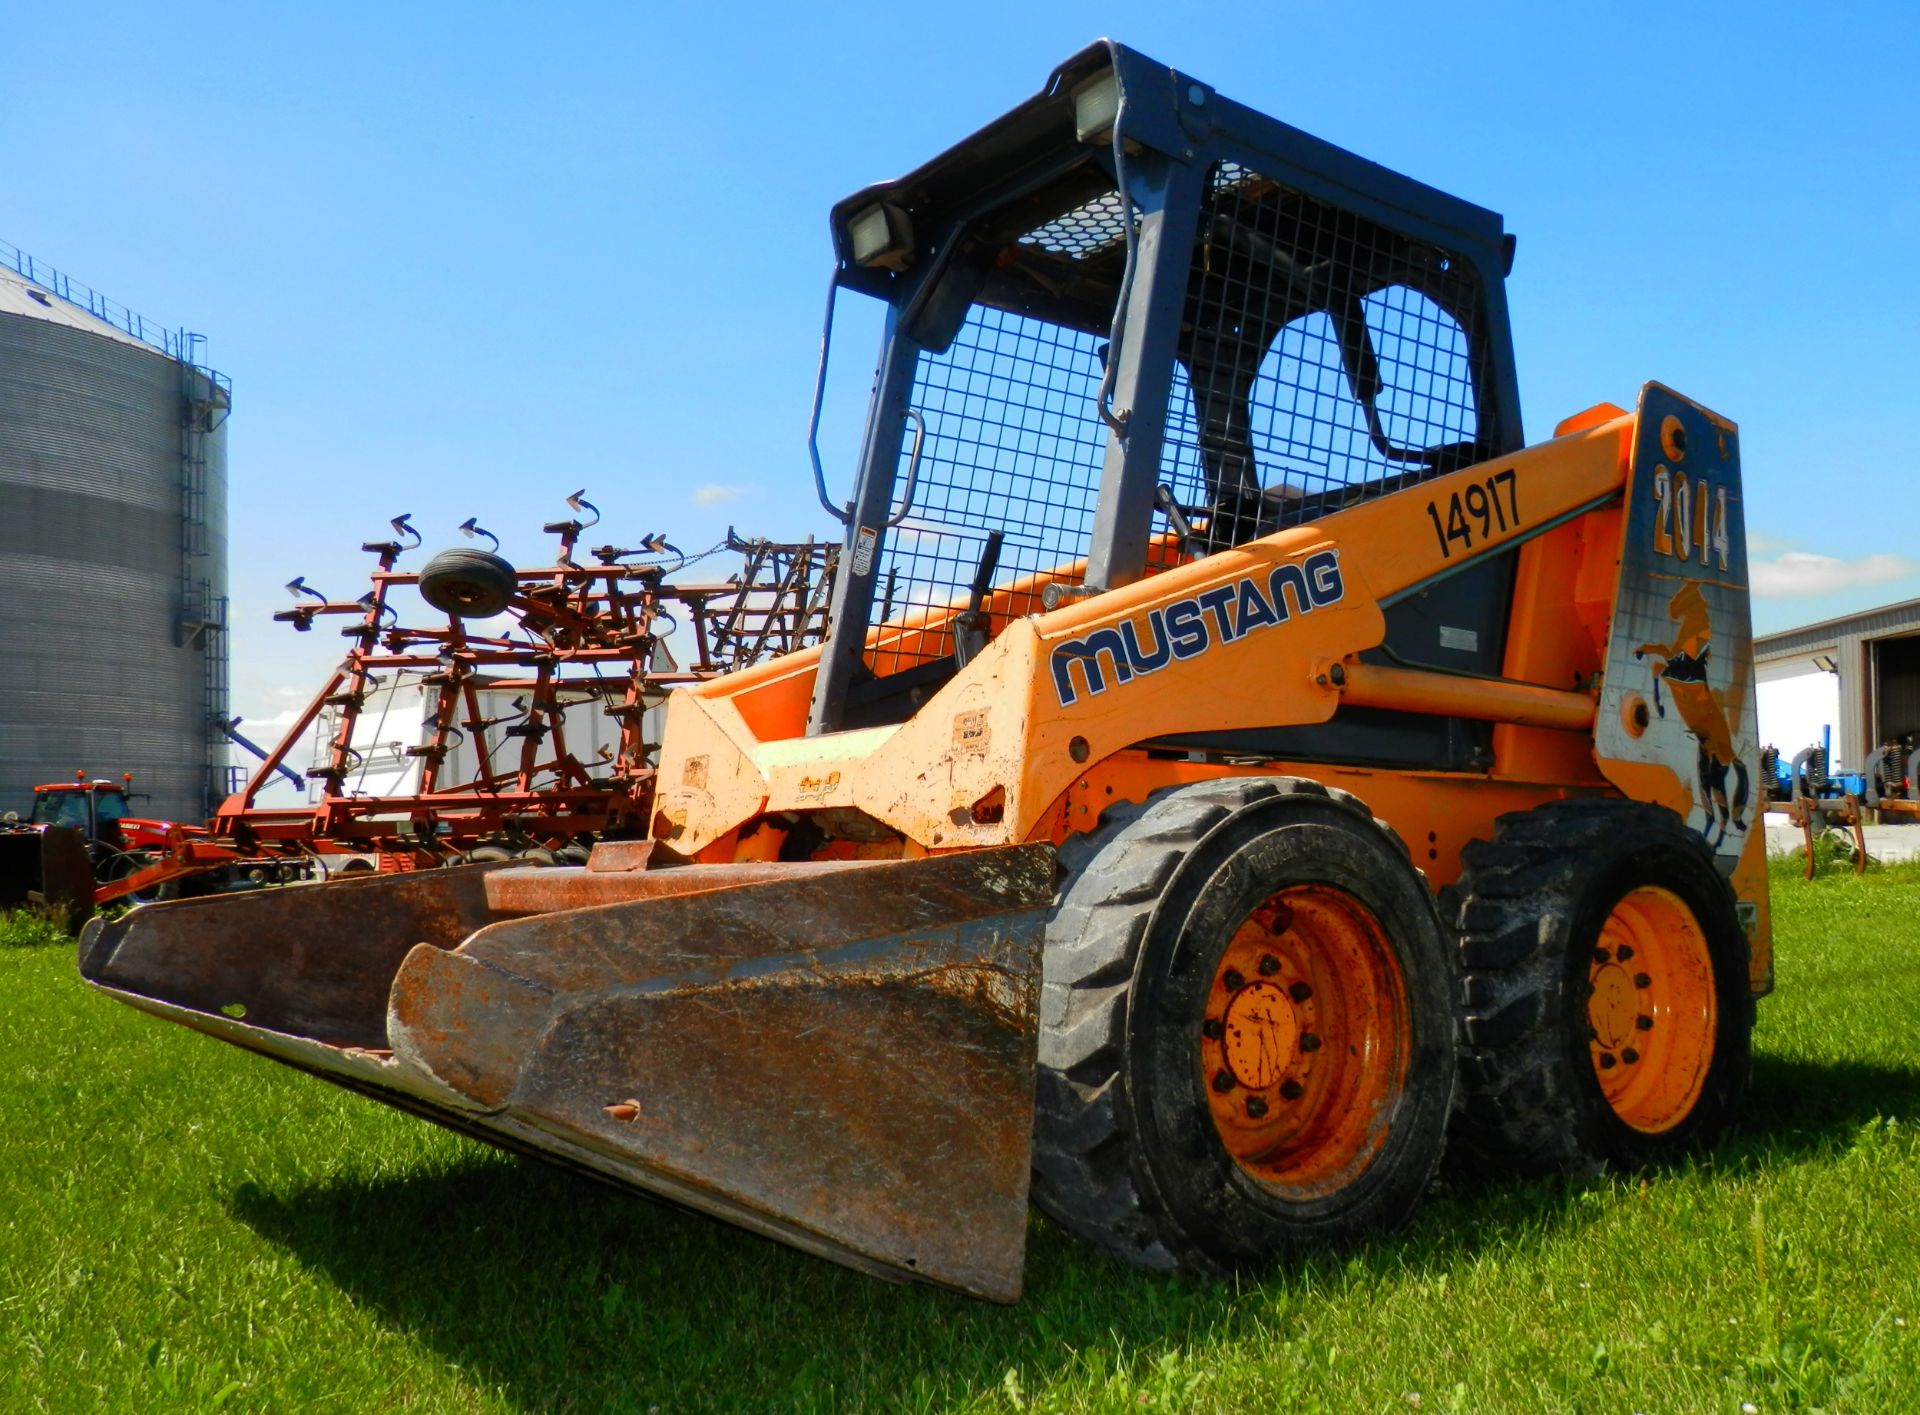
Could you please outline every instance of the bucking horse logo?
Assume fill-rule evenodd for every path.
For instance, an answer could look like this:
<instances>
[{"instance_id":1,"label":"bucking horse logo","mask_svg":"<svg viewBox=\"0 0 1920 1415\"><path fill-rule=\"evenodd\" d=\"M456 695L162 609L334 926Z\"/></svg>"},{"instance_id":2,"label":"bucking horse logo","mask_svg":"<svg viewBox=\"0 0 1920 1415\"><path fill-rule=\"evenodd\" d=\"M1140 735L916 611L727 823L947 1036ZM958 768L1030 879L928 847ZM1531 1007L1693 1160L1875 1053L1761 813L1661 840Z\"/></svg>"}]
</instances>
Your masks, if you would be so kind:
<instances>
[{"instance_id":1,"label":"bucking horse logo","mask_svg":"<svg viewBox=\"0 0 1920 1415\"><path fill-rule=\"evenodd\" d=\"M1669 598L1668 612L1676 627L1672 643L1646 643L1633 650L1636 660L1652 656L1654 706L1659 716L1666 717L1661 684L1698 747L1697 784L1699 803L1707 818L1706 836L1709 846L1717 850L1730 831L1744 832L1750 785L1748 768L1734 744L1745 697L1739 671L1728 695L1733 703L1731 719L1723 698L1712 690L1709 681L1712 629L1708 601L1696 582L1688 580ZM1728 795L1729 771L1736 777L1731 802Z\"/></svg>"}]
</instances>

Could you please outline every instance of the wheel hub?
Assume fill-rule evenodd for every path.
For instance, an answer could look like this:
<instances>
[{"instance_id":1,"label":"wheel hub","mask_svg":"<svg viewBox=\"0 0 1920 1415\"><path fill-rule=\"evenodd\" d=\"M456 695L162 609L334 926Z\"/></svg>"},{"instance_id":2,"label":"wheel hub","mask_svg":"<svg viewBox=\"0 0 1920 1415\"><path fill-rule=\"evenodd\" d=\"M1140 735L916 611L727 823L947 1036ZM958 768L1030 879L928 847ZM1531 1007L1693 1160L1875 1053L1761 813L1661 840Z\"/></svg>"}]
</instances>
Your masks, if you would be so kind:
<instances>
[{"instance_id":1,"label":"wheel hub","mask_svg":"<svg viewBox=\"0 0 1920 1415\"><path fill-rule=\"evenodd\" d=\"M1604 1098L1617 1116L1632 1128L1651 1134L1671 1130L1691 1114L1701 1095L1714 1052L1718 1018L1711 959L1704 931L1685 902L1665 888L1642 886L1621 897L1603 925L1589 965L1587 1018L1590 1056Z\"/></svg>"},{"instance_id":2,"label":"wheel hub","mask_svg":"<svg viewBox=\"0 0 1920 1415\"><path fill-rule=\"evenodd\" d=\"M1293 1002L1282 988L1263 979L1243 986L1228 1002L1224 1019L1223 1049L1228 1068L1240 1086L1257 1091L1277 1087L1298 1058L1297 1044L1301 1031Z\"/></svg>"},{"instance_id":3,"label":"wheel hub","mask_svg":"<svg viewBox=\"0 0 1920 1415\"><path fill-rule=\"evenodd\" d=\"M1310 885L1284 889L1255 910L1231 938L1217 966L1200 1030L1199 1060L1211 1121L1221 1142L1242 1171L1288 1196L1307 1197L1337 1190L1364 1169L1386 1138L1390 1097L1401 1089L1407 1064L1405 988L1394 953L1374 915L1348 892L1330 886Z\"/></svg>"},{"instance_id":4,"label":"wheel hub","mask_svg":"<svg viewBox=\"0 0 1920 1415\"><path fill-rule=\"evenodd\" d=\"M1639 1012L1637 999L1631 976L1624 967L1614 962L1597 966L1591 978L1593 992L1589 1004L1589 1022L1598 1043L1605 1049L1617 1052L1633 1039L1635 1019Z\"/></svg>"}]
</instances>

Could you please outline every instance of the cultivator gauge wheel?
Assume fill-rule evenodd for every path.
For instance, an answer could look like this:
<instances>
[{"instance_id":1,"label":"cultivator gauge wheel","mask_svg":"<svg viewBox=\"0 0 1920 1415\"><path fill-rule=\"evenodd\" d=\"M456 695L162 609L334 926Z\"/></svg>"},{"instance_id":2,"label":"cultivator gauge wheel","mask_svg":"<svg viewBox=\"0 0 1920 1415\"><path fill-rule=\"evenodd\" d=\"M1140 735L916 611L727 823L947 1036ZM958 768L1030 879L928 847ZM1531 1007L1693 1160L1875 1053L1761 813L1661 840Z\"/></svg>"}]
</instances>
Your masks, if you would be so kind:
<instances>
[{"instance_id":1,"label":"cultivator gauge wheel","mask_svg":"<svg viewBox=\"0 0 1920 1415\"><path fill-rule=\"evenodd\" d=\"M434 608L459 619L487 619L506 611L517 589L517 574L512 564L497 554L476 549L454 548L435 555L421 573L418 587L421 597Z\"/></svg>"}]
</instances>

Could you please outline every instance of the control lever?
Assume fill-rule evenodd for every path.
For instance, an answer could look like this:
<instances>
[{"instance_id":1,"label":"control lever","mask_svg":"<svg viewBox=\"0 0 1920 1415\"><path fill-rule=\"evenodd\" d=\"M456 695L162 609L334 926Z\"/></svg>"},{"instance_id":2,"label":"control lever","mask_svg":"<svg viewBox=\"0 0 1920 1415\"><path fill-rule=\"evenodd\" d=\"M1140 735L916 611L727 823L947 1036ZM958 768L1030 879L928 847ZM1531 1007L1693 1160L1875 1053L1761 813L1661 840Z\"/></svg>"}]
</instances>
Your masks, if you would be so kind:
<instances>
[{"instance_id":1,"label":"control lever","mask_svg":"<svg viewBox=\"0 0 1920 1415\"><path fill-rule=\"evenodd\" d=\"M1205 539L1196 532L1185 511L1175 499L1172 489L1163 482L1155 487L1154 504L1180 539L1183 550L1196 557L1206 555L1208 547Z\"/></svg>"},{"instance_id":2,"label":"control lever","mask_svg":"<svg viewBox=\"0 0 1920 1415\"><path fill-rule=\"evenodd\" d=\"M953 619L954 657L957 665L962 668L987 645L989 620L983 611L983 605L997 567L1004 534L1000 529L989 532L970 587L968 607Z\"/></svg>"}]
</instances>

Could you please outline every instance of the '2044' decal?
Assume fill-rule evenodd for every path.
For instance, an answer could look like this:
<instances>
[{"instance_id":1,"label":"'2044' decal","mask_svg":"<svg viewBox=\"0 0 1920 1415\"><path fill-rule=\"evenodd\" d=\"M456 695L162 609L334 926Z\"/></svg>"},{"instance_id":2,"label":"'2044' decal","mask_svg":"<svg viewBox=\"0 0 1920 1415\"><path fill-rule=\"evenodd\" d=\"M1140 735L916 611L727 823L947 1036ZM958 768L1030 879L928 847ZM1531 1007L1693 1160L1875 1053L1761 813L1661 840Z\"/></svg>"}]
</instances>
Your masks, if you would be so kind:
<instances>
[{"instance_id":1,"label":"'2044' decal","mask_svg":"<svg viewBox=\"0 0 1920 1415\"><path fill-rule=\"evenodd\" d=\"M1517 476L1514 469L1508 468L1452 492L1445 502L1444 517L1440 498L1428 501L1426 510L1434 529L1443 558L1451 558L1457 544L1461 552L1471 552L1475 545L1475 525L1482 544L1497 532L1503 535L1520 527L1520 517L1517 502Z\"/></svg>"},{"instance_id":2,"label":"'2044' decal","mask_svg":"<svg viewBox=\"0 0 1920 1415\"><path fill-rule=\"evenodd\" d=\"M1728 521L1728 488L1714 485L1703 474L1690 482L1687 473L1657 464L1651 481L1656 508L1653 530L1655 552L1687 563L1696 557L1701 568L1708 568L1710 554L1723 572L1729 568L1730 536Z\"/></svg>"}]
</instances>

